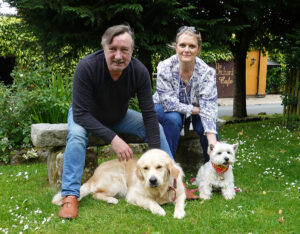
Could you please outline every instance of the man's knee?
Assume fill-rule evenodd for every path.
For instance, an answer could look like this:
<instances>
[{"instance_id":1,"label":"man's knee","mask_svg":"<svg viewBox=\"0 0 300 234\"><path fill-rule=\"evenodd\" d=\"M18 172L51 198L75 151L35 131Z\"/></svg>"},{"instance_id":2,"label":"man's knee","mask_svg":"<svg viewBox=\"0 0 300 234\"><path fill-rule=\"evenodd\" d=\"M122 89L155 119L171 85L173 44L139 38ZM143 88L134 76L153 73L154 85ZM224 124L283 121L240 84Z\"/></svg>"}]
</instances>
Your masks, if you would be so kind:
<instances>
[{"instance_id":1,"label":"man's knee","mask_svg":"<svg viewBox=\"0 0 300 234\"><path fill-rule=\"evenodd\" d=\"M88 135L86 130L84 128L77 124L74 125L73 124L71 128L69 128L67 138L68 141L74 141L78 143L82 143L87 144L88 139Z\"/></svg>"}]
</instances>

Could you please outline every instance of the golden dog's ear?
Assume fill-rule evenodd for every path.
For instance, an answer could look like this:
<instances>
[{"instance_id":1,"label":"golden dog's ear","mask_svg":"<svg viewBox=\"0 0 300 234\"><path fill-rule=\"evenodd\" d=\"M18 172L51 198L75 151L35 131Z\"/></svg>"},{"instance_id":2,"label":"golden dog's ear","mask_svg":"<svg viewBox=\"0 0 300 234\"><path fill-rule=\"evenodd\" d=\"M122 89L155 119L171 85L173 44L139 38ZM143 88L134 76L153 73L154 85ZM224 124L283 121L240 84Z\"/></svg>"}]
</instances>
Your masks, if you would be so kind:
<instances>
[{"instance_id":1,"label":"golden dog's ear","mask_svg":"<svg viewBox=\"0 0 300 234\"><path fill-rule=\"evenodd\" d=\"M144 180L143 173L142 175L141 169L138 165L136 168L136 175L139 180Z\"/></svg>"},{"instance_id":2,"label":"golden dog's ear","mask_svg":"<svg viewBox=\"0 0 300 234\"><path fill-rule=\"evenodd\" d=\"M179 169L174 166L174 162L169 162L168 165L168 169L170 173L171 176L175 179L177 179L179 175L180 171Z\"/></svg>"}]
</instances>

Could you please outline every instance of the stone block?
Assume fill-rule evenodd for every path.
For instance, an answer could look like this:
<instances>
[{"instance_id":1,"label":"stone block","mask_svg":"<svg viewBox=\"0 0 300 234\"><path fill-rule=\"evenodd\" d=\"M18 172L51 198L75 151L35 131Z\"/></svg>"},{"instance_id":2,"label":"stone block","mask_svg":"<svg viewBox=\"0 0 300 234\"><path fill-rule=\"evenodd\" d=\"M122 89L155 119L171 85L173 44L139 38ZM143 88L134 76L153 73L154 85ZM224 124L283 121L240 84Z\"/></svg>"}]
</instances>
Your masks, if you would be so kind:
<instances>
[{"instance_id":1,"label":"stone block","mask_svg":"<svg viewBox=\"0 0 300 234\"><path fill-rule=\"evenodd\" d=\"M66 124L55 124L41 123L39 124L32 124L31 127L31 140L34 146L39 147L52 147L65 146L67 133L68 131L68 125Z\"/></svg>"},{"instance_id":2,"label":"stone block","mask_svg":"<svg viewBox=\"0 0 300 234\"><path fill-rule=\"evenodd\" d=\"M52 148L52 150L49 157L48 158L47 164L48 170L48 178L49 184L54 186L58 189L62 188L61 187L62 179L63 166L64 154L64 149L60 147L55 147L57 148ZM81 181L82 184L88 180L93 174L98 165L98 158L96 153L92 150L87 149L85 160L85 165Z\"/></svg>"},{"instance_id":3,"label":"stone block","mask_svg":"<svg viewBox=\"0 0 300 234\"><path fill-rule=\"evenodd\" d=\"M68 132L68 125L66 124L55 124L41 123L39 124L32 124L31 127L31 140L34 146L42 148L45 147L54 147L65 146L66 144L66 139ZM92 134L89 138L89 146L100 146L109 144L110 143L106 142L98 137L93 135ZM143 143L142 139L141 139L136 136L125 134L120 134L120 137L124 139L126 142L135 143Z\"/></svg>"}]
</instances>

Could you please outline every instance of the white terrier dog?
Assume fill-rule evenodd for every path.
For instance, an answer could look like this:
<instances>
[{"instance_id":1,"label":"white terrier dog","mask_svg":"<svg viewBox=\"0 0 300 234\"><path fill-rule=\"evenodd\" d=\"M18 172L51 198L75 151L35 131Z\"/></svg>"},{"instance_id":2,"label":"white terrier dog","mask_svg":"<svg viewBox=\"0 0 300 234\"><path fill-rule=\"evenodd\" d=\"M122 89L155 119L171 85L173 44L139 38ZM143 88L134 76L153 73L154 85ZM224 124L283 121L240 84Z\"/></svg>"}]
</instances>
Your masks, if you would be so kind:
<instances>
[{"instance_id":1,"label":"white terrier dog","mask_svg":"<svg viewBox=\"0 0 300 234\"><path fill-rule=\"evenodd\" d=\"M225 199L233 199L235 196L234 179L233 175L232 166L235 161L235 154L239 144L233 144L233 145L221 142L219 142L214 145L211 144L208 148L208 153L210 156L210 161L201 166L198 172L196 179L196 183L199 190L200 198L207 200L211 198L213 188L220 188L223 195Z\"/></svg>"}]
</instances>

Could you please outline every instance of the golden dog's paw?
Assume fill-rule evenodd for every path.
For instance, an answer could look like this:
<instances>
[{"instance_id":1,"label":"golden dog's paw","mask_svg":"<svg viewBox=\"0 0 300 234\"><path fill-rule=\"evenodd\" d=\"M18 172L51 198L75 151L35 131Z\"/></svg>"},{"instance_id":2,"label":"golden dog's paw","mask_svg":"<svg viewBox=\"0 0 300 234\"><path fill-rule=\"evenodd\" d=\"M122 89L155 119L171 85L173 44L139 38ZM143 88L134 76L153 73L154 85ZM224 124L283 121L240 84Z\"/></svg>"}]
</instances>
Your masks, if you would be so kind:
<instances>
[{"instance_id":1,"label":"golden dog's paw","mask_svg":"<svg viewBox=\"0 0 300 234\"><path fill-rule=\"evenodd\" d=\"M107 200L108 203L113 204L117 204L118 203L118 199L111 197Z\"/></svg>"},{"instance_id":2,"label":"golden dog's paw","mask_svg":"<svg viewBox=\"0 0 300 234\"><path fill-rule=\"evenodd\" d=\"M154 215L155 214L162 216L165 216L166 214L165 210L161 207L160 206L156 206L152 208L151 211Z\"/></svg>"},{"instance_id":3,"label":"golden dog's paw","mask_svg":"<svg viewBox=\"0 0 300 234\"><path fill-rule=\"evenodd\" d=\"M174 213L173 217L178 219L182 219L185 215L185 211L183 210L175 210Z\"/></svg>"}]
</instances>

